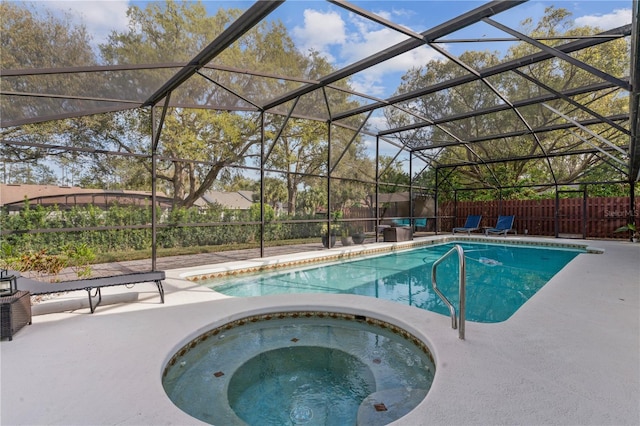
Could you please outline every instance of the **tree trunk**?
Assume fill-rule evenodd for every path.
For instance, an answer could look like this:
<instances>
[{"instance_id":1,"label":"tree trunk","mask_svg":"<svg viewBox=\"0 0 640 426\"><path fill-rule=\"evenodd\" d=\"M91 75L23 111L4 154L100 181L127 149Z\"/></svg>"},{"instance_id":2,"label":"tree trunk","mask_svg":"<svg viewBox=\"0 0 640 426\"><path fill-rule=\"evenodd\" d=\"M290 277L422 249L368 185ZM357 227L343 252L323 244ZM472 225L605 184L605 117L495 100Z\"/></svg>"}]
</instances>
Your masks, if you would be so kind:
<instances>
[{"instance_id":1,"label":"tree trunk","mask_svg":"<svg viewBox=\"0 0 640 426\"><path fill-rule=\"evenodd\" d=\"M289 173L287 176L287 202L288 214L291 216L295 215L296 211L297 186L296 181Z\"/></svg>"}]
</instances>

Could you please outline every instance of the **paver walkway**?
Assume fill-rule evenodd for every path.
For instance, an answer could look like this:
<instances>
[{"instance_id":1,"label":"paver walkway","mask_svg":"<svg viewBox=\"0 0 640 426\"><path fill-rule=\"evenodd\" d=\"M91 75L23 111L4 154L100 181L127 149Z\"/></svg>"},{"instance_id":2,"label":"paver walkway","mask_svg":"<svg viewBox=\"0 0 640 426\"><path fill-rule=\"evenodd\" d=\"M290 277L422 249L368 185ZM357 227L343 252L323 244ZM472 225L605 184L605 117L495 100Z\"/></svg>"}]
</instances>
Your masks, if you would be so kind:
<instances>
[{"instance_id":1,"label":"paver walkway","mask_svg":"<svg viewBox=\"0 0 640 426\"><path fill-rule=\"evenodd\" d=\"M237 261L260 258L260 248L251 249L233 250L209 253L162 257L158 257L156 270L167 270ZM136 272L143 272L151 270L152 263L150 259L143 259L139 260L124 261L91 265L92 277L97 277ZM265 257L276 256L295 253L326 250L320 241L312 243L270 247L265 248ZM72 280L78 278L71 268L66 268L58 274L58 280ZM369 237L365 240L365 244L375 242L374 237ZM41 280L47 280L49 277L37 277ZM335 247L340 247L339 237Z\"/></svg>"}]
</instances>

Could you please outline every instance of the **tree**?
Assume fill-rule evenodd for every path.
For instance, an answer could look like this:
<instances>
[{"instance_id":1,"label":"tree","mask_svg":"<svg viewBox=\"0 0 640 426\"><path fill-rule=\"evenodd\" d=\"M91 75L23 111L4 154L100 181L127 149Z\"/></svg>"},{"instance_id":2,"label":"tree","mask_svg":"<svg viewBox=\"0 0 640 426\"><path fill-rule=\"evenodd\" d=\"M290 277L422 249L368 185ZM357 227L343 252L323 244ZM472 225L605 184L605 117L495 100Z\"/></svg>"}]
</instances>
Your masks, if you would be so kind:
<instances>
[{"instance_id":1,"label":"tree","mask_svg":"<svg viewBox=\"0 0 640 426\"><path fill-rule=\"evenodd\" d=\"M90 44L91 39L83 25L74 24L68 15L57 16L49 12L39 13L34 9L11 2L1 2L0 7L1 22L0 43L3 69L32 69L92 65L97 62ZM27 167L32 174L46 176L45 181L50 181L51 163L60 158L73 158L70 153L58 150L50 151L19 143L44 144L53 142L58 145L77 143L81 140L92 146L92 141L78 137L79 133L95 125L99 118L83 118L72 120L61 120L33 125L4 128L0 131L3 143L0 147L0 156L6 164L13 164L17 167ZM84 83L78 76L67 75L44 75L21 77L3 76L3 90L21 92L60 93L65 91L83 95ZM77 100L46 100L42 97L36 102L29 98L17 96L3 96L2 103L3 121L18 117L26 117L75 111L82 102Z\"/></svg>"},{"instance_id":2,"label":"tree","mask_svg":"<svg viewBox=\"0 0 640 426\"><path fill-rule=\"evenodd\" d=\"M325 189L315 186L305 186L302 191L301 190L297 199L297 210L302 210L305 214L309 216L313 215L321 209L322 207L327 205L327 195Z\"/></svg>"},{"instance_id":3,"label":"tree","mask_svg":"<svg viewBox=\"0 0 640 426\"><path fill-rule=\"evenodd\" d=\"M287 190L285 182L281 179L278 179L273 177L265 177L264 180L265 193L264 196L264 202L271 206L275 208L280 207L283 201L287 199ZM283 209L279 208L278 213Z\"/></svg>"},{"instance_id":4,"label":"tree","mask_svg":"<svg viewBox=\"0 0 640 426\"><path fill-rule=\"evenodd\" d=\"M235 164L242 164L251 153L251 149L259 143L258 123L238 114L223 112L214 112L206 110L184 109L177 109L167 118L163 131L160 155L173 159L161 161L158 170L158 178L170 184L170 191L173 195L175 205L189 207L208 190L224 171L226 167Z\"/></svg>"},{"instance_id":5,"label":"tree","mask_svg":"<svg viewBox=\"0 0 640 426\"><path fill-rule=\"evenodd\" d=\"M356 107L357 103L351 101L345 92L334 90L324 93L317 91L300 100L294 112L300 116L319 118L317 120L290 118L287 122L279 139L275 142L270 156L267 160L267 166L283 171L287 189L287 207L289 215L295 215L298 203L297 198L299 190L306 186L313 186L313 176L328 175L328 127L322 118L328 117L327 104L336 110L344 110ZM338 158L332 158L329 167L344 167L349 161L362 156L361 140L359 136L347 149L347 145L353 137L353 132L333 125L331 135L332 152L341 153L346 150L345 154L338 165ZM300 72L306 79L317 79L333 71L331 65L317 52L311 51L309 56L300 59ZM348 82L342 81L335 85L347 89ZM281 119L275 119L274 124L281 123ZM345 124L353 124L353 118ZM327 94L327 103L322 97Z\"/></svg>"},{"instance_id":6,"label":"tree","mask_svg":"<svg viewBox=\"0 0 640 426\"><path fill-rule=\"evenodd\" d=\"M298 190L308 179L307 175L318 175L326 172L327 153L326 130L326 125L320 122L294 119L290 119L287 125L286 131L282 133L280 140L276 141L271 155L266 165L284 171L284 180L286 184L287 202L287 210L290 215L295 215L296 211Z\"/></svg>"},{"instance_id":7,"label":"tree","mask_svg":"<svg viewBox=\"0 0 640 426\"><path fill-rule=\"evenodd\" d=\"M38 168L29 163L4 163L2 172L3 178L3 183L16 184L36 184L43 185L56 183L56 177L51 168L45 165L40 165Z\"/></svg>"},{"instance_id":8,"label":"tree","mask_svg":"<svg viewBox=\"0 0 640 426\"><path fill-rule=\"evenodd\" d=\"M500 138L456 146L457 140L467 141L486 138L492 135L548 126L565 121L558 115L540 104L518 108L519 116L510 110L460 119L437 126L424 127L410 138L404 137L403 142L410 145L426 140L426 146L438 146L440 151L433 150L436 161L442 164L460 164L447 178L456 185L495 188L553 182L565 183L580 182L588 170L601 162L602 155L590 154L563 156L542 159L499 161L551 153L563 152L591 147L582 140L594 138L580 129L572 134L565 130L537 134L537 139L530 135ZM493 87L507 100L514 101L549 94L549 90L562 91L600 81L596 76L564 60L553 59L527 65L518 70L522 75L514 72L499 74L488 79ZM405 106L423 116L434 119L497 107L505 103L488 85L480 81L475 81L407 102ZM523 32L532 37L579 36L600 32L597 28L573 27L567 10L549 7L540 21L534 24L530 18L522 22ZM397 93L406 93L453 79L469 72L452 61L434 60L422 67L410 70L404 77ZM621 39L572 53L573 57L615 76L624 76L629 46ZM482 51L467 51L458 58L476 71L541 51L536 47L523 42L514 44L502 58L498 52ZM576 101L585 105L604 116L611 110L625 110L628 100L614 94L606 95L603 91L574 97ZM594 117L562 99L546 103L578 120ZM589 127L622 147L629 138L604 124ZM387 118L394 127L412 123L410 117L399 111L387 112ZM609 180L621 179L620 172L610 166ZM536 78L543 84L536 84L524 77ZM566 40L549 40L554 46Z\"/></svg>"},{"instance_id":9,"label":"tree","mask_svg":"<svg viewBox=\"0 0 640 426\"><path fill-rule=\"evenodd\" d=\"M159 164L157 177L166 183L167 192L171 193L177 206L190 206L220 178L230 176L229 167L246 165L250 161L259 162L260 146L260 116L256 113L243 113L209 109L193 109L181 106L195 104L235 107L247 105L245 101L234 94L242 94L244 99L264 100L295 87L294 83L277 79L263 79L206 68L202 73L220 84L213 84L205 78L192 78L171 95L172 104L179 105L171 109L162 129L159 150L162 159ZM149 3L144 10L132 5L129 11L130 24L128 32L111 34L108 44L100 47L107 63L170 62L189 60L227 27L242 11L234 9L221 10L209 18L202 3L177 3L170 0L165 3ZM318 77L318 68L329 67L318 55L303 56L297 51L281 22L262 22L216 58L216 64L310 78ZM280 155L291 155L281 145L293 141L318 142L318 122L313 124L296 122L288 128L274 150L273 161L278 164ZM164 77L159 71L149 71L140 87L149 87L149 81L160 82ZM291 210L295 210L295 194L300 181L289 180L288 185ZM276 129L282 122L282 117L269 115L265 128ZM141 125L148 124L148 118L138 120ZM148 128L140 127L139 133L148 132ZM316 153L308 153L310 158L316 158ZM265 138L272 136L268 131Z\"/></svg>"},{"instance_id":10,"label":"tree","mask_svg":"<svg viewBox=\"0 0 640 426\"><path fill-rule=\"evenodd\" d=\"M298 82L275 78L260 78L252 75L225 71L223 66L316 79L334 70L316 51L304 56L297 50L282 23L263 21L215 58L215 67L206 67L171 93L171 105L161 130L157 164L158 188L173 197L175 207L189 207L218 181L232 178L235 168L260 162L260 114L255 112L229 112L234 109L248 107L251 100L258 104L299 86ZM80 149L54 151L53 155L66 157L60 161L74 161L84 166L73 180L93 187L107 181L111 187L149 189L151 163L147 157L151 151L151 109L138 109L129 111L35 125L31 131L26 125L15 133L27 139L36 133L42 141ZM110 34L107 42L99 46L100 61L78 54L77 64L102 63L109 65L184 63L190 60L229 26L243 12L239 9L219 10L211 17L201 2L168 1L147 3L144 7L132 6L128 9L129 25L127 30ZM326 109L323 91L317 91L299 102L296 114L313 117L321 121L292 119L272 150L271 163L287 173L287 196L291 213L295 213L297 191L305 184L304 173L319 173L326 169ZM144 101L173 75L177 68L152 67L134 72L110 72L100 84L110 88L110 97ZM326 95L332 107L345 108L357 105L344 92L327 88ZM16 161L50 159L51 153L28 148L10 153ZM266 140L273 142L273 135L282 127L283 115L266 114ZM101 150L123 152L123 158L94 154ZM79 47L84 46L87 54L93 54L86 37L79 37ZM47 22L33 20L33 31ZM348 89L347 83L343 81L335 84ZM73 26L69 25L67 32L74 35ZM347 157L359 151L350 148ZM81 90L81 80L74 83Z\"/></svg>"},{"instance_id":11,"label":"tree","mask_svg":"<svg viewBox=\"0 0 640 426\"><path fill-rule=\"evenodd\" d=\"M601 82L600 78L563 60L552 60L528 66L526 72L553 89L560 91ZM572 53L571 56L617 77L623 77L628 71L625 60L629 55L629 47L624 39L620 39ZM530 18L522 23L524 31L534 37L573 36L593 35L601 31L597 28L583 27L573 27L569 12L564 9L549 7L545 10L545 16L535 25ZM606 164L601 161L602 154L584 154L575 156L550 158L549 163L557 180L562 183L570 183L578 181L596 166ZM577 129L573 134L563 131L549 132L541 136L543 145L548 152L566 151L571 149L590 148L582 139L590 139L594 142L592 135ZM592 110L606 117L610 111L624 111L628 109L628 100L614 94L605 95L605 92L593 92L575 99ZM534 127L542 127L556 124L563 119L554 112L541 106L522 110L526 118ZM539 86L533 86L522 81L507 80L508 95L520 99L525 94L529 96L548 93ZM597 133L619 146L623 146L629 141L627 136L605 124L589 126L591 131ZM592 119L592 115L563 101L555 101L548 104L577 120ZM533 53L538 49L529 44L521 43L510 48L510 56L517 57ZM604 180L617 180L623 177L619 171L607 166L609 176ZM550 45L562 44L562 40L551 40ZM548 172L546 178L550 180Z\"/></svg>"},{"instance_id":12,"label":"tree","mask_svg":"<svg viewBox=\"0 0 640 426\"><path fill-rule=\"evenodd\" d=\"M12 2L1 2L0 8L2 31L0 36L2 51L2 69L43 68L65 67L83 64L95 64L95 58L89 44L90 38L84 26L73 23L69 15L58 17L47 11L42 17L34 8L29 9Z\"/></svg>"},{"instance_id":13,"label":"tree","mask_svg":"<svg viewBox=\"0 0 640 426\"><path fill-rule=\"evenodd\" d=\"M402 169L402 165L397 161L393 161L393 158L388 156L380 156L379 161L380 166L379 167L381 175L380 178L380 193L391 193L407 191L410 183L410 176Z\"/></svg>"}]
</instances>

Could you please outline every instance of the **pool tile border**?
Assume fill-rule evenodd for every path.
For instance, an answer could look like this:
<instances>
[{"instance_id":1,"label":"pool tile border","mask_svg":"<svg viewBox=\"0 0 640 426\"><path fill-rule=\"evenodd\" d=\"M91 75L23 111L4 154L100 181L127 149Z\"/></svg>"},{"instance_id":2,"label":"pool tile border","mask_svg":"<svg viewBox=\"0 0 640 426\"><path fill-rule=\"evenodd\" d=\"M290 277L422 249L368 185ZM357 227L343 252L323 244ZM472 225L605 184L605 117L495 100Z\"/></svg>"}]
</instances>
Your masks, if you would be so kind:
<instances>
[{"instance_id":1,"label":"pool tile border","mask_svg":"<svg viewBox=\"0 0 640 426\"><path fill-rule=\"evenodd\" d=\"M443 236L436 239L415 240L411 241L355 250L338 251L333 253L322 254L302 259L279 260L273 264L261 259L250 260L255 265L220 270L213 272L196 274L183 277L187 280L197 282L197 281L270 271L313 264L344 260L360 257L406 250L419 247L447 243L455 241L462 241L478 243L496 243L514 245L561 248L584 250L588 253L596 254L603 253L602 249L595 248L583 243L572 243L514 239L505 239L469 236Z\"/></svg>"},{"instance_id":2,"label":"pool tile border","mask_svg":"<svg viewBox=\"0 0 640 426\"><path fill-rule=\"evenodd\" d=\"M395 334L400 336L420 349L429 359L431 363L435 366L435 360L433 355L427 344L408 331L403 328L383 320L359 314L330 311L320 311L316 310L308 311L278 311L253 315L237 319L211 329L201 334L184 345L174 353L166 364L162 374L163 379L175 365L180 365L181 359L193 349L208 339L221 333L247 324L262 321L266 322L275 319L320 318L327 318L350 321L365 322L370 325L389 330Z\"/></svg>"}]
</instances>

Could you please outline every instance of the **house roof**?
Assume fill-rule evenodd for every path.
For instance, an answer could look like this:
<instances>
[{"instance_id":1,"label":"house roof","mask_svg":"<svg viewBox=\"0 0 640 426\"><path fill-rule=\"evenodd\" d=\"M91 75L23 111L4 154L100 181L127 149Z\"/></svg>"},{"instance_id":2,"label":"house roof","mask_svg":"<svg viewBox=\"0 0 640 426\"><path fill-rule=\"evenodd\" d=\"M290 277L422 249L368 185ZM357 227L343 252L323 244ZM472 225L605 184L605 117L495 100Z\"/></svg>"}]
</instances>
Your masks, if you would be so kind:
<instances>
[{"instance_id":1,"label":"house roof","mask_svg":"<svg viewBox=\"0 0 640 426\"><path fill-rule=\"evenodd\" d=\"M29 200L31 204L36 204L46 206L67 206L93 204L100 206L108 206L114 203L133 205L143 204L151 200L151 191L110 190L72 186L13 184L0 184L0 206L6 206L21 207L25 199ZM157 193L157 199L164 204L171 203L171 199L162 193Z\"/></svg>"},{"instance_id":2,"label":"house roof","mask_svg":"<svg viewBox=\"0 0 640 426\"><path fill-rule=\"evenodd\" d=\"M224 192L220 191L209 191L201 197L209 204L218 204L225 208L233 209L246 210L250 208L253 203L253 191Z\"/></svg>"},{"instance_id":3,"label":"house roof","mask_svg":"<svg viewBox=\"0 0 640 426\"><path fill-rule=\"evenodd\" d=\"M378 194L378 203L389 203L406 202L410 202L409 192L397 192L395 193L382 193ZM375 193L373 196L373 200L375 200Z\"/></svg>"}]
</instances>

